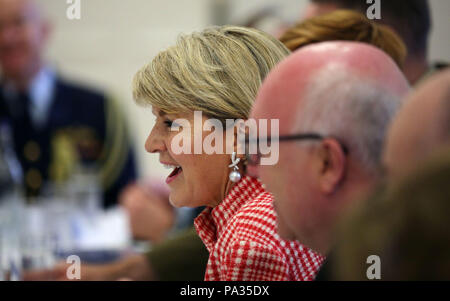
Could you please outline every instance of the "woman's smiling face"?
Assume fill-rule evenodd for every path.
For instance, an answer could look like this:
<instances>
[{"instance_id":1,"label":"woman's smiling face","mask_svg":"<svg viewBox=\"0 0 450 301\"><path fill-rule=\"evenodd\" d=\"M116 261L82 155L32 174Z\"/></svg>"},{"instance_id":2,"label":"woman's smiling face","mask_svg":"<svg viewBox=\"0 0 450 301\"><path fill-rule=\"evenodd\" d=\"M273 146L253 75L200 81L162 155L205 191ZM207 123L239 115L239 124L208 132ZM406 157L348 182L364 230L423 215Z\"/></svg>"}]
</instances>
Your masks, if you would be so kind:
<instances>
[{"instance_id":1,"label":"woman's smiling face","mask_svg":"<svg viewBox=\"0 0 450 301\"><path fill-rule=\"evenodd\" d=\"M151 131L146 141L145 147L148 152L153 153L159 153L159 162L165 165L168 165L171 170L166 182L170 188L170 200L172 204L177 207L193 207L206 206L215 207L225 196L230 184L228 177L229 172L230 156L225 154L205 154L202 150L202 154L194 154L194 113L171 114L167 114L157 108L151 109L156 118L156 122ZM186 135L182 141L191 141L191 147L188 152L177 154L172 147L172 141L176 135ZM176 119L183 119L189 122L191 130L183 131L183 126L179 123L180 131L172 131L171 127ZM200 130L197 134L203 139L212 132ZM207 117L203 116L203 122L207 121Z\"/></svg>"}]
</instances>

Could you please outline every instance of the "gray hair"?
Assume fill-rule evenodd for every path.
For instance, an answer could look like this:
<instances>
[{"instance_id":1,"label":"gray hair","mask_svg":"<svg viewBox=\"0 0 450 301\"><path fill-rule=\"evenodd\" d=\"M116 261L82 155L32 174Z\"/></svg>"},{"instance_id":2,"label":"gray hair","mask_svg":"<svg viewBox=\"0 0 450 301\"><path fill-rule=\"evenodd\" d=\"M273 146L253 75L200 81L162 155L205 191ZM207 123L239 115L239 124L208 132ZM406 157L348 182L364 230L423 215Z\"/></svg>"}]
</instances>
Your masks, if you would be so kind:
<instances>
[{"instance_id":1,"label":"gray hair","mask_svg":"<svg viewBox=\"0 0 450 301\"><path fill-rule=\"evenodd\" d=\"M312 132L337 139L348 147L351 154L357 158L368 172L377 173L380 166L383 146L387 130L390 122L400 107L402 97L398 95L370 79L361 77L348 71L345 67L338 64L332 64L322 69L313 77L307 88L307 92L297 128L305 132Z\"/></svg>"}]
</instances>

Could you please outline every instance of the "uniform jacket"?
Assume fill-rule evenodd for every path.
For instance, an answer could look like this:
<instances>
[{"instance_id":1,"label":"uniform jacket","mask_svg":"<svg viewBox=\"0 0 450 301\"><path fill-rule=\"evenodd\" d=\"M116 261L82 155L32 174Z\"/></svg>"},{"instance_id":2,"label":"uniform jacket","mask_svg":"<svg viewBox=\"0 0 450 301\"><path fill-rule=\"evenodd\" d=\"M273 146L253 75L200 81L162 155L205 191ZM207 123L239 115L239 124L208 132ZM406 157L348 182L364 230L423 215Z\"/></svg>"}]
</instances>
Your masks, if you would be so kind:
<instances>
[{"instance_id":1,"label":"uniform jacket","mask_svg":"<svg viewBox=\"0 0 450 301\"><path fill-rule=\"evenodd\" d=\"M105 207L116 203L118 194L122 188L136 177L135 161L133 152L122 115L112 100L108 99L101 93L63 80L55 75L50 105L46 119L39 128L30 120L30 116L20 110L20 100L8 99L3 92L4 86L0 83L0 114L3 126L7 126L11 133L11 141L17 158L22 168L23 184L26 193L29 198L39 196L48 181L55 183L69 181L72 173L81 166L87 168L95 173L99 183Z\"/></svg>"}]
</instances>

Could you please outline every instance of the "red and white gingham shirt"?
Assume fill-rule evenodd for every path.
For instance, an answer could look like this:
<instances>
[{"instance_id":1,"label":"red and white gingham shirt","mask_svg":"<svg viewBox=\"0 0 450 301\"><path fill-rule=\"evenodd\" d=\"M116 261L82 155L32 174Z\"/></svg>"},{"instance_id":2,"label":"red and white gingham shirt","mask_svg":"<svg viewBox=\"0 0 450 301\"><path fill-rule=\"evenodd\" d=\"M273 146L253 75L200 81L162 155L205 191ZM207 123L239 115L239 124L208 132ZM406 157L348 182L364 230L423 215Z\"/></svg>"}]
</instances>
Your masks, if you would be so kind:
<instances>
[{"instance_id":1,"label":"red and white gingham shirt","mask_svg":"<svg viewBox=\"0 0 450 301\"><path fill-rule=\"evenodd\" d=\"M206 246L210 254L205 275L205 281L287 281L310 280L314 279L324 259L325 258L297 242L292 242L281 239L276 232L276 215L272 203L272 195L266 191L257 179L246 176L238 184L237 182L225 199L215 208L207 208L195 219L195 227L200 237Z\"/></svg>"}]
</instances>

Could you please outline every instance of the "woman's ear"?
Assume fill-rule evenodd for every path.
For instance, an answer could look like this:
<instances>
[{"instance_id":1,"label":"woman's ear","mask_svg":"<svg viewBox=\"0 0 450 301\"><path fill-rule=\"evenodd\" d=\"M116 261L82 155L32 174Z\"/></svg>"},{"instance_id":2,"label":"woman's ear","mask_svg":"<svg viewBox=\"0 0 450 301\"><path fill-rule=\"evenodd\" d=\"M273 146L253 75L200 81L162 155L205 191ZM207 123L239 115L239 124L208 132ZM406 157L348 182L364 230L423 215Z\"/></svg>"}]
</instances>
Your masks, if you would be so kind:
<instances>
[{"instance_id":1,"label":"woman's ear","mask_svg":"<svg viewBox=\"0 0 450 301\"><path fill-rule=\"evenodd\" d=\"M322 190L325 194L331 194L335 192L340 184L343 180L345 176L346 172L347 159L345 154L339 142L334 139L330 138L331 139L324 139L321 143L318 153L320 162L320 172L319 176L320 186Z\"/></svg>"},{"instance_id":2,"label":"woman's ear","mask_svg":"<svg viewBox=\"0 0 450 301\"><path fill-rule=\"evenodd\" d=\"M225 136L226 148L227 154L231 155L232 152L236 152L236 157L241 159L242 163L245 159L245 131L243 131L241 125L240 127L239 123L235 123L235 125L231 128L226 129L226 138Z\"/></svg>"}]
</instances>

